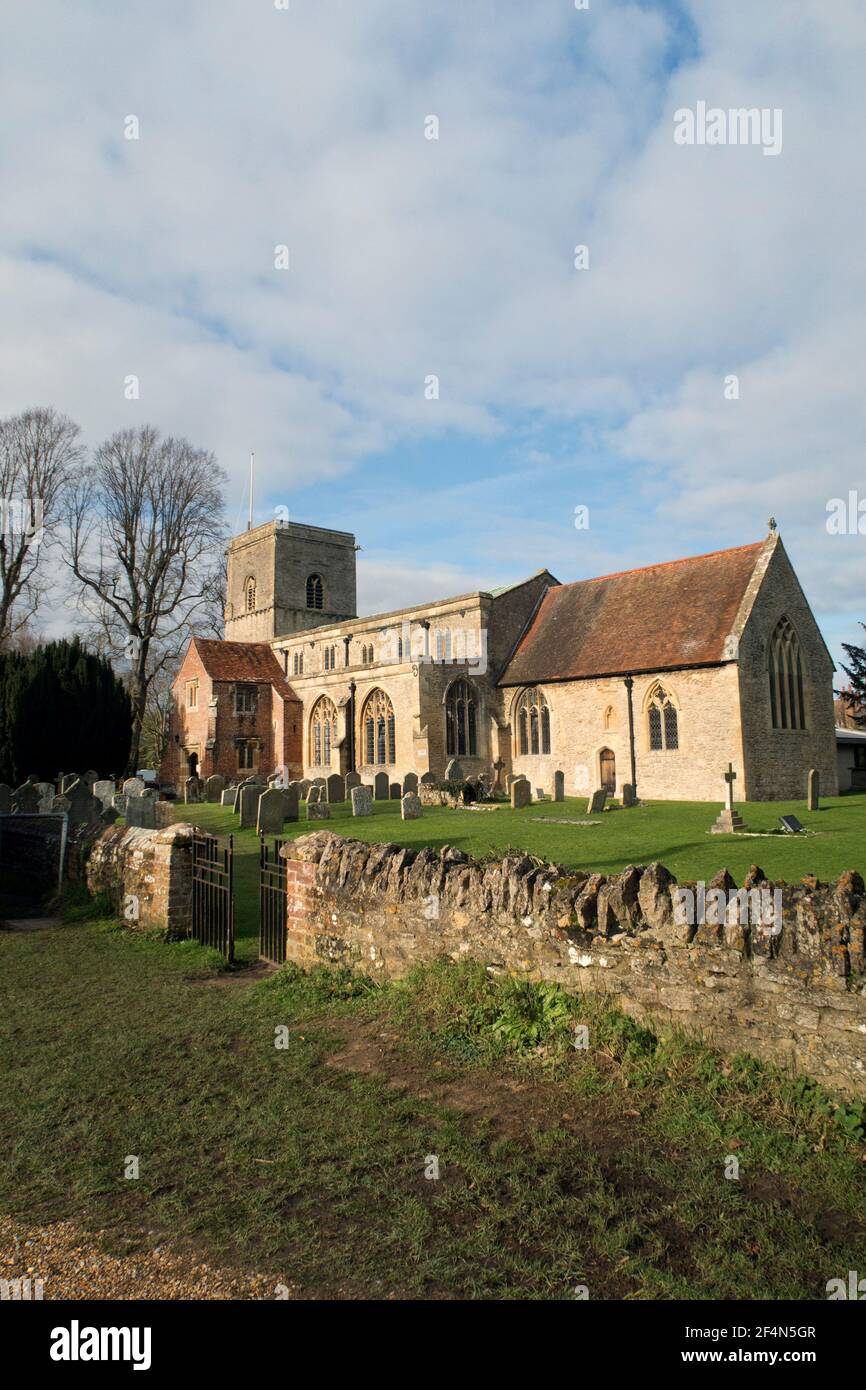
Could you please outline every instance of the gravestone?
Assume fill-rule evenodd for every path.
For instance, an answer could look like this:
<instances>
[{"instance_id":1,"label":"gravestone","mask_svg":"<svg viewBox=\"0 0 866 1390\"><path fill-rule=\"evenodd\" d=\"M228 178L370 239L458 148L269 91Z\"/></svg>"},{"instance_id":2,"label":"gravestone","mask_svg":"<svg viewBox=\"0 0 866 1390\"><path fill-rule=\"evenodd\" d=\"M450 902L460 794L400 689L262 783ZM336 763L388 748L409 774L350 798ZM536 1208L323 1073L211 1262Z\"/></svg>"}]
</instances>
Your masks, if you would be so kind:
<instances>
[{"instance_id":1,"label":"gravestone","mask_svg":"<svg viewBox=\"0 0 866 1390\"><path fill-rule=\"evenodd\" d=\"M397 782L391 782L389 786L389 799L396 800L400 800L402 796L402 791L401 784Z\"/></svg>"},{"instance_id":2,"label":"gravestone","mask_svg":"<svg viewBox=\"0 0 866 1390\"><path fill-rule=\"evenodd\" d=\"M205 786L205 796L208 803L220 803L223 792L225 788L225 778L220 774L213 774L206 779Z\"/></svg>"},{"instance_id":3,"label":"gravestone","mask_svg":"<svg viewBox=\"0 0 866 1390\"><path fill-rule=\"evenodd\" d=\"M102 805L92 794L87 784L81 779L76 779L75 783L66 791L65 797L70 803L69 811L70 823L74 825L91 823L97 820L102 809Z\"/></svg>"},{"instance_id":4,"label":"gravestone","mask_svg":"<svg viewBox=\"0 0 866 1390\"><path fill-rule=\"evenodd\" d=\"M247 783L240 790L239 812L240 816L239 823L240 829L256 827L258 808L258 801L265 789L260 783Z\"/></svg>"},{"instance_id":5,"label":"gravestone","mask_svg":"<svg viewBox=\"0 0 866 1390\"><path fill-rule=\"evenodd\" d=\"M18 813L36 813L39 808L39 793L33 779L29 778L13 792L12 799L13 810Z\"/></svg>"},{"instance_id":6,"label":"gravestone","mask_svg":"<svg viewBox=\"0 0 866 1390\"><path fill-rule=\"evenodd\" d=\"M56 794L56 789L53 783L37 782L35 784L39 797L39 804L38 808L40 812L45 812L51 810L51 804Z\"/></svg>"},{"instance_id":7,"label":"gravestone","mask_svg":"<svg viewBox=\"0 0 866 1390\"><path fill-rule=\"evenodd\" d=\"M82 780L91 792L95 784L99 778L99 773L92 769L82 774Z\"/></svg>"},{"instance_id":8,"label":"gravestone","mask_svg":"<svg viewBox=\"0 0 866 1390\"><path fill-rule=\"evenodd\" d=\"M127 797L122 793L116 793L112 800L111 804L120 816L125 816L126 810Z\"/></svg>"},{"instance_id":9,"label":"gravestone","mask_svg":"<svg viewBox=\"0 0 866 1390\"><path fill-rule=\"evenodd\" d=\"M630 783L624 783L622 786L622 803L623 807L633 807L636 803L636 798L634 785Z\"/></svg>"},{"instance_id":10,"label":"gravestone","mask_svg":"<svg viewBox=\"0 0 866 1390\"><path fill-rule=\"evenodd\" d=\"M256 829L258 834L277 834L282 830L285 808L284 793L280 788L272 787L261 793L258 802Z\"/></svg>"},{"instance_id":11,"label":"gravestone","mask_svg":"<svg viewBox=\"0 0 866 1390\"><path fill-rule=\"evenodd\" d=\"M300 791L301 799L306 800L308 796L311 784L309 779L302 779L300 786Z\"/></svg>"},{"instance_id":12,"label":"gravestone","mask_svg":"<svg viewBox=\"0 0 866 1390\"><path fill-rule=\"evenodd\" d=\"M813 812L819 810L820 783L820 776L819 769L809 769L807 782L808 804L808 811Z\"/></svg>"},{"instance_id":13,"label":"gravestone","mask_svg":"<svg viewBox=\"0 0 866 1390\"><path fill-rule=\"evenodd\" d=\"M560 802L564 801L565 793L565 775L563 771L557 770L554 774L554 782L553 801Z\"/></svg>"},{"instance_id":14,"label":"gravestone","mask_svg":"<svg viewBox=\"0 0 866 1390\"><path fill-rule=\"evenodd\" d=\"M67 797L63 796L56 796L52 804L52 812L57 813L69 813L71 807L71 803Z\"/></svg>"},{"instance_id":15,"label":"gravestone","mask_svg":"<svg viewBox=\"0 0 866 1390\"><path fill-rule=\"evenodd\" d=\"M491 794L495 796L504 792L503 786L502 775L505 765L503 759L497 759L493 764L494 779L491 790Z\"/></svg>"},{"instance_id":16,"label":"gravestone","mask_svg":"<svg viewBox=\"0 0 866 1390\"><path fill-rule=\"evenodd\" d=\"M546 800L546 794L544 790L540 788L536 788L535 800L542 801Z\"/></svg>"},{"instance_id":17,"label":"gravestone","mask_svg":"<svg viewBox=\"0 0 866 1390\"><path fill-rule=\"evenodd\" d=\"M521 774L510 773L506 775L506 790L509 794L513 782L523 775Z\"/></svg>"},{"instance_id":18,"label":"gravestone","mask_svg":"<svg viewBox=\"0 0 866 1390\"><path fill-rule=\"evenodd\" d=\"M744 824L739 814L734 811L733 796L733 784L737 776L730 762L724 776L727 786L727 806L722 810L711 828L711 833L732 833L744 828Z\"/></svg>"},{"instance_id":19,"label":"gravestone","mask_svg":"<svg viewBox=\"0 0 866 1390\"><path fill-rule=\"evenodd\" d=\"M467 779L464 783L462 790L462 801L464 805L468 805L473 804L478 801L480 793L476 784L471 780Z\"/></svg>"},{"instance_id":20,"label":"gravestone","mask_svg":"<svg viewBox=\"0 0 866 1390\"><path fill-rule=\"evenodd\" d=\"M92 793L106 806L111 806L116 790L116 785L113 779L98 780L93 784Z\"/></svg>"},{"instance_id":21,"label":"gravestone","mask_svg":"<svg viewBox=\"0 0 866 1390\"><path fill-rule=\"evenodd\" d=\"M308 801L306 815L308 820L324 820L330 818L330 807L326 801Z\"/></svg>"},{"instance_id":22,"label":"gravestone","mask_svg":"<svg viewBox=\"0 0 866 1390\"><path fill-rule=\"evenodd\" d=\"M779 818L781 827L785 833L794 834L801 833L803 828L797 817L793 815L784 815Z\"/></svg>"},{"instance_id":23,"label":"gravestone","mask_svg":"<svg viewBox=\"0 0 866 1390\"><path fill-rule=\"evenodd\" d=\"M283 817L284 821L297 821L299 817L299 794L298 783L293 782L281 792L283 800Z\"/></svg>"},{"instance_id":24,"label":"gravestone","mask_svg":"<svg viewBox=\"0 0 866 1390\"><path fill-rule=\"evenodd\" d=\"M60 779L59 790L60 795L65 795L68 790L78 779L78 774L66 774Z\"/></svg>"},{"instance_id":25,"label":"gravestone","mask_svg":"<svg viewBox=\"0 0 866 1390\"><path fill-rule=\"evenodd\" d=\"M374 796L375 800L385 800L389 799L389 779L387 774L383 772L378 772L374 778Z\"/></svg>"},{"instance_id":26,"label":"gravestone","mask_svg":"<svg viewBox=\"0 0 866 1390\"><path fill-rule=\"evenodd\" d=\"M197 804L201 803L203 796L203 781L196 775L191 775L185 779L184 786L184 802L187 804Z\"/></svg>"},{"instance_id":27,"label":"gravestone","mask_svg":"<svg viewBox=\"0 0 866 1390\"><path fill-rule=\"evenodd\" d=\"M104 805L99 817L100 822L108 826L114 823L118 818L118 814L112 805Z\"/></svg>"},{"instance_id":28,"label":"gravestone","mask_svg":"<svg viewBox=\"0 0 866 1390\"><path fill-rule=\"evenodd\" d=\"M336 804L342 802L346 799L344 779L340 775L335 773L328 776L326 781L327 801L331 804Z\"/></svg>"},{"instance_id":29,"label":"gravestone","mask_svg":"<svg viewBox=\"0 0 866 1390\"><path fill-rule=\"evenodd\" d=\"M233 808L236 794L236 788L225 788L221 794L220 803L223 806L229 806Z\"/></svg>"},{"instance_id":30,"label":"gravestone","mask_svg":"<svg viewBox=\"0 0 866 1390\"><path fill-rule=\"evenodd\" d=\"M139 796L146 790L146 785L142 779L136 777L126 779L121 789L124 796ZM62 794L65 794L67 789L65 785L61 788ZM64 784L67 782L67 778L63 778Z\"/></svg>"},{"instance_id":31,"label":"gravestone","mask_svg":"<svg viewBox=\"0 0 866 1390\"><path fill-rule=\"evenodd\" d=\"M10 787L6 784L0 784L0 814L6 815L10 813L11 807L11 799L12 795Z\"/></svg>"},{"instance_id":32,"label":"gravestone","mask_svg":"<svg viewBox=\"0 0 866 1390\"><path fill-rule=\"evenodd\" d=\"M602 788L594 791L588 801L587 810L587 815L593 815L602 813L605 809L608 794L606 789Z\"/></svg>"},{"instance_id":33,"label":"gravestone","mask_svg":"<svg viewBox=\"0 0 866 1390\"><path fill-rule=\"evenodd\" d=\"M427 785L427 786L435 784L436 780L435 774L429 771L421 775L420 780L420 785Z\"/></svg>"},{"instance_id":34,"label":"gravestone","mask_svg":"<svg viewBox=\"0 0 866 1390\"><path fill-rule=\"evenodd\" d=\"M156 809L157 802L153 797L141 795L143 796L127 796L126 801L126 821L129 826L154 830L157 826Z\"/></svg>"},{"instance_id":35,"label":"gravestone","mask_svg":"<svg viewBox=\"0 0 866 1390\"><path fill-rule=\"evenodd\" d=\"M404 776L402 786L403 794L410 793L417 793L418 787L418 778L417 774L409 772Z\"/></svg>"},{"instance_id":36,"label":"gravestone","mask_svg":"<svg viewBox=\"0 0 866 1390\"><path fill-rule=\"evenodd\" d=\"M416 792L407 792L401 796L401 819L405 821L421 818L422 812L422 805Z\"/></svg>"},{"instance_id":37,"label":"gravestone","mask_svg":"<svg viewBox=\"0 0 866 1390\"><path fill-rule=\"evenodd\" d=\"M352 788L356 787L361 785L361 775L356 771L351 771L346 774L345 783L348 800L348 795Z\"/></svg>"},{"instance_id":38,"label":"gravestone","mask_svg":"<svg viewBox=\"0 0 866 1390\"><path fill-rule=\"evenodd\" d=\"M511 805L512 809L521 809L529 805L531 801L531 789L530 784L526 778L522 777L514 777L511 782L510 793Z\"/></svg>"},{"instance_id":39,"label":"gravestone","mask_svg":"<svg viewBox=\"0 0 866 1390\"><path fill-rule=\"evenodd\" d=\"M465 775L458 759L452 758L447 764L445 770L444 777L446 781L462 783L465 779Z\"/></svg>"},{"instance_id":40,"label":"gravestone","mask_svg":"<svg viewBox=\"0 0 866 1390\"><path fill-rule=\"evenodd\" d=\"M373 811L373 801L372 790L369 786L359 785L352 788L350 793L353 816L371 816Z\"/></svg>"},{"instance_id":41,"label":"gravestone","mask_svg":"<svg viewBox=\"0 0 866 1390\"><path fill-rule=\"evenodd\" d=\"M241 780L234 789L234 810L238 815L240 811L240 798L242 789L246 786L251 785L260 785L257 776L250 776Z\"/></svg>"},{"instance_id":42,"label":"gravestone","mask_svg":"<svg viewBox=\"0 0 866 1390\"><path fill-rule=\"evenodd\" d=\"M321 802L321 794L322 790L318 785L314 785L309 788L307 795L307 805L318 804Z\"/></svg>"}]
</instances>

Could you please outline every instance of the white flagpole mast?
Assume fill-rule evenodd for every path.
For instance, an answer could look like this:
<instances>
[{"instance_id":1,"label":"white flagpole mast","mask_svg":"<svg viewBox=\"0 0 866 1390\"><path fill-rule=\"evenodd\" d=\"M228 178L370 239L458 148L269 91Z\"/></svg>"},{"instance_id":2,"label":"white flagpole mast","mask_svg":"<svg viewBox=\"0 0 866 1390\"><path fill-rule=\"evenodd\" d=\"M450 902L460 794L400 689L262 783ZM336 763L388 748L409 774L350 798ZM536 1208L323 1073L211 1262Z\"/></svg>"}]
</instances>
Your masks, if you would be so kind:
<instances>
[{"instance_id":1,"label":"white flagpole mast","mask_svg":"<svg viewBox=\"0 0 866 1390\"><path fill-rule=\"evenodd\" d=\"M249 509L248 530L252 529L253 519L253 491L254 469L254 452L250 451L250 469L249 492Z\"/></svg>"}]
</instances>

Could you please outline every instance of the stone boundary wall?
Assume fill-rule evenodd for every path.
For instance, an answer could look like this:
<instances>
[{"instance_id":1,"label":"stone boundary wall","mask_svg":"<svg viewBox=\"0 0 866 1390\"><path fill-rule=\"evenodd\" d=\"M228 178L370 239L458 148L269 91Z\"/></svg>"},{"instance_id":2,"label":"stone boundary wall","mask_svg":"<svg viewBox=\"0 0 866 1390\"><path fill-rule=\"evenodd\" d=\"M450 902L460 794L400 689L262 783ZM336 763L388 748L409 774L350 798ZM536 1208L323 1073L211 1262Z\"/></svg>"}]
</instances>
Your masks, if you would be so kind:
<instances>
[{"instance_id":1,"label":"stone boundary wall","mask_svg":"<svg viewBox=\"0 0 866 1390\"><path fill-rule=\"evenodd\" d=\"M185 823L158 830L130 827L118 824L107 828L91 845L85 868L86 885L92 895L105 894L119 916L131 927L163 930L171 938L186 937L191 921L191 847L193 827ZM129 908L130 897L137 899L137 909Z\"/></svg>"},{"instance_id":2,"label":"stone boundary wall","mask_svg":"<svg viewBox=\"0 0 866 1390\"><path fill-rule=\"evenodd\" d=\"M319 831L285 844L280 852L287 862L287 959L296 963L337 962L380 977L397 978L417 963L441 957L481 959L493 971L558 982L568 991L603 993L629 1014L698 1031L721 1049L746 1051L809 1075L844 1095L866 1094L866 900L861 875L849 871L831 886L807 878L797 885L766 885L781 888L783 911L779 934L740 923L738 913L716 913L717 920L693 927L674 920L673 877L661 864L629 868L612 876L568 870L521 855L481 864L454 848L414 850L391 844L370 844ZM706 886L734 890L733 879L723 870ZM767 884L762 872L754 866L741 888Z\"/></svg>"}]
</instances>

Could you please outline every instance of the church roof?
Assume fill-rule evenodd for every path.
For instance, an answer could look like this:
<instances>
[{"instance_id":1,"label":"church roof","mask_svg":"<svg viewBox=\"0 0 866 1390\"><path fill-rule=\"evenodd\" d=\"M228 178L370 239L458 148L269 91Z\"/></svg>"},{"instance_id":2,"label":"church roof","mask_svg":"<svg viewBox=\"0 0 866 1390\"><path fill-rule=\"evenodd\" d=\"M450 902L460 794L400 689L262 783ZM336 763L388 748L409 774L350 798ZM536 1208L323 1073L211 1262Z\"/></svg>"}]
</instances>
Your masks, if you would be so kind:
<instances>
[{"instance_id":1,"label":"church roof","mask_svg":"<svg viewBox=\"0 0 866 1390\"><path fill-rule=\"evenodd\" d=\"M763 547L762 542L548 588L526 632L512 656L499 683L508 686L715 664L730 658L723 651Z\"/></svg>"},{"instance_id":2,"label":"church roof","mask_svg":"<svg viewBox=\"0 0 866 1390\"><path fill-rule=\"evenodd\" d=\"M215 681L271 684L284 699L297 700L270 645L265 642L239 642L202 639L197 637L192 639L205 671Z\"/></svg>"}]
</instances>

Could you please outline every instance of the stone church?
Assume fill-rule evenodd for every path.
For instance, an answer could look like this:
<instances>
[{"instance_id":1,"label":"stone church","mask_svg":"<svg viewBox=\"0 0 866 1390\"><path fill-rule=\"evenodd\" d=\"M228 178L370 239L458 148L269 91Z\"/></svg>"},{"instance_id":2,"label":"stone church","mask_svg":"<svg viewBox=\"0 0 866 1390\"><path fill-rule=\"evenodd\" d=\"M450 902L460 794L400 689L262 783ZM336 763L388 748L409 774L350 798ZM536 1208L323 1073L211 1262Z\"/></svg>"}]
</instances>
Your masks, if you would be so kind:
<instances>
[{"instance_id":1,"label":"stone church","mask_svg":"<svg viewBox=\"0 0 866 1390\"><path fill-rule=\"evenodd\" d=\"M724 769L733 763L736 799L802 799L810 767L819 769L822 794L837 793L832 661L773 522L765 541L563 585L546 568L517 583L364 617L356 616L356 542L353 534L303 524L271 522L236 537L229 543L225 641L191 640L176 681L163 780L179 783L192 772L239 778L284 767L293 778L357 771L367 783L383 770L395 782L408 773L443 778L448 760L457 757L464 773L521 773L550 795L559 772L569 796L604 787L614 794L630 782L643 799L724 800Z\"/></svg>"}]
</instances>

